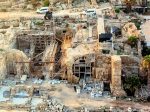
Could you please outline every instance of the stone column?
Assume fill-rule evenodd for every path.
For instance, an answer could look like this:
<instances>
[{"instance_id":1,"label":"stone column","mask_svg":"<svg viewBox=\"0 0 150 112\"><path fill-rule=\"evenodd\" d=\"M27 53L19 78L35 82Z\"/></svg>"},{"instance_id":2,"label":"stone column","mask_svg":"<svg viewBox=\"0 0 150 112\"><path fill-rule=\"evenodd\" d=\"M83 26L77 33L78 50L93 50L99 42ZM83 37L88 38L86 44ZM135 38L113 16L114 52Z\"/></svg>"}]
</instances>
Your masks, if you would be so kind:
<instances>
[{"instance_id":1,"label":"stone column","mask_svg":"<svg viewBox=\"0 0 150 112\"><path fill-rule=\"evenodd\" d=\"M125 93L122 87L121 80L121 68L122 70L121 64L121 60L120 56L115 55L111 57L111 67L112 71L111 86L111 91L114 96L125 96Z\"/></svg>"},{"instance_id":2,"label":"stone column","mask_svg":"<svg viewBox=\"0 0 150 112\"><path fill-rule=\"evenodd\" d=\"M141 59L142 55L142 53L141 50L142 52L141 42L142 41L138 40L138 55Z\"/></svg>"},{"instance_id":3,"label":"stone column","mask_svg":"<svg viewBox=\"0 0 150 112\"><path fill-rule=\"evenodd\" d=\"M22 66L22 63L17 63L15 64L17 75L16 73L16 78L21 78L22 74L22 68L21 70Z\"/></svg>"},{"instance_id":4,"label":"stone column","mask_svg":"<svg viewBox=\"0 0 150 112\"><path fill-rule=\"evenodd\" d=\"M5 78L7 74L6 61L6 57L4 55L0 55L0 66L1 64L0 69L0 80L5 79Z\"/></svg>"},{"instance_id":5,"label":"stone column","mask_svg":"<svg viewBox=\"0 0 150 112\"><path fill-rule=\"evenodd\" d=\"M72 77L71 77L73 73L72 72L72 66L67 66L67 78L70 83L72 81Z\"/></svg>"}]
</instances>

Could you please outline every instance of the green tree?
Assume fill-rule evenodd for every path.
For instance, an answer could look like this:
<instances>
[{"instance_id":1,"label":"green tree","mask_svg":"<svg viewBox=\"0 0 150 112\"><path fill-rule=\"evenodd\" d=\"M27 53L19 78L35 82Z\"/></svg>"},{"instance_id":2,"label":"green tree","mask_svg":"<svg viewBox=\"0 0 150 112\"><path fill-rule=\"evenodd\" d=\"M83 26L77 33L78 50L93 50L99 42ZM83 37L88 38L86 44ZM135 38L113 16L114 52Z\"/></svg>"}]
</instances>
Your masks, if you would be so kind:
<instances>
[{"instance_id":1,"label":"green tree","mask_svg":"<svg viewBox=\"0 0 150 112\"><path fill-rule=\"evenodd\" d=\"M143 59L142 63L142 67L146 69L147 69L148 74L147 79L147 85L149 92L150 90L150 55L146 55Z\"/></svg>"},{"instance_id":2,"label":"green tree","mask_svg":"<svg viewBox=\"0 0 150 112\"><path fill-rule=\"evenodd\" d=\"M135 47L137 44L138 40L136 36L132 36L128 37L127 43L130 45L132 46L130 47Z\"/></svg>"},{"instance_id":3,"label":"green tree","mask_svg":"<svg viewBox=\"0 0 150 112\"><path fill-rule=\"evenodd\" d=\"M125 90L128 91L127 94L128 94L129 91L130 93L131 94L129 95L134 96L134 94L137 88L138 89L140 87L141 83L140 84L140 79L137 75L134 75L126 77L124 84L125 85L123 85Z\"/></svg>"}]
</instances>

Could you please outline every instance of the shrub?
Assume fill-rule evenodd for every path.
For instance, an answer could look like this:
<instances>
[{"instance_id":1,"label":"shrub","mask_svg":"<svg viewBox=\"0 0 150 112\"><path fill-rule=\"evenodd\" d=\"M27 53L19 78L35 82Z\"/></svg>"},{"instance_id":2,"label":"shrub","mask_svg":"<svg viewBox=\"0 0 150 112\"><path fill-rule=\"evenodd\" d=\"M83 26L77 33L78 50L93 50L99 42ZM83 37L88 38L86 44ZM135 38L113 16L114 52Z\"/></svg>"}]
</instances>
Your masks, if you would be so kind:
<instances>
[{"instance_id":1,"label":"shrub","mask_svg":"<svg viewBox=\"0 0 150 112\"><path fill-rule=\"evenodd\" d=\"M118 8L116 8L115 11L116 13L120 13L120 9Z\"/></svg>"},{"instance_id":2,"label":"shrub","mask_svg":"<svg viewBox=\"0 0 150 112\"><path fill-rule=\"evenodd\" d=\"M137 28L139 30L140 30L141 22L140 20L136 19L132 19L131 22L133 22Z\"/></svg>"},{"instance_id":3,"label":"shrub","mask_svg":"<svg viewBox=\"0 0 150 112\"><path fill-rule=\"evenodd\" d=\"M0 52L4 51L4 49L0 49Z\"/></svg>"},{"instance_id":4,"label":"shrub","mask_svg":"<svg viewBox=\"0 0 150 112\"><path fill-rule=\"evenodd\" d=\"M138 41L136 36L130 36L129 38L128 36L128 41L126 42L130 45L132 46L130 47L135 47L137 45L137 41Z\"/></svg>"},{"instance_id":5,"label":"shrub","mask_svg":"<svg viewBox=\"0 0 150 112\"><path fill-rule=\"evenodd\" d=\"M43 2L44 6L49 6L49 0L44 0Z\"/></svg>"},{"instance_id":6,"label":"shrub","mask_svg":"<svg viewBox=\"0 0 150 112\"><path fill-rule=\"evenodd\" d=\"M139 88L141 84L140 79L137 75L131 75L133 76L129 76L125 78L125 81L123 86L129 96L128 92L129 93L130 93L131 96L134 96L134 94L137 88Z\"/></svg>"}]
</instances>

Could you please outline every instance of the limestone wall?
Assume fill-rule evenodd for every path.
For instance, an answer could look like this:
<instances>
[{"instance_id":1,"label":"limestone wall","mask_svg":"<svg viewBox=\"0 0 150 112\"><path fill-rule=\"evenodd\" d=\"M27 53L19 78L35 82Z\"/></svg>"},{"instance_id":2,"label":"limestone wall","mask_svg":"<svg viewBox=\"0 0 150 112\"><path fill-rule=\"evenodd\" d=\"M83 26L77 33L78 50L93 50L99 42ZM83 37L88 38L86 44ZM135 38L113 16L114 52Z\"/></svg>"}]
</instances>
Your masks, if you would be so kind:
<instances>
[{"instance_id":1,"label":"limestone wall","mask_svg":"<svg viewBox=\"0 0 150 112\"><path fill-rule=\"evenodd\" d=\"M96 79L99 79L101 81L110 81L111 80L110 75L111 77L111 57L110 56L102 55L97 57L95 63L96 61L96 65L94 69L95 69L95 74L94 74Z\"/></svg>"},{"instance_id":2,"label":"limestone wall","mask_svg":"<svg viewBox=\"0 0 150 112\"><path fill-rule=\"evenodd\" d=\"M138 61L137 59L130 56L131 57L127 56L121 56L122 64L122 75L124 75L128 76L134 74L138 74L139 72L139 61L138 63L139 59Z\"/></svg>"},{"instance_id":3,"label":"limestone wall","mask_svg":"<svg viewBox=\"0 0 150 112\"><path fill-rule=\"evenodd\" d=\"M20 31L18 30L20 29L11 28L9 28L5 30L5 32L2 31L0 34L0 48L6 49L15 48L16 46L16 32Z\"/></svg>"},{"instance_id":4,"label":"limestone wall","mask_svg":"<svg viewBox=\"0 0 150 112\"><path fill-rule=\"evenodd\" d=\"M6 58L3 52L4 51L0 51L0 80L3 79L5 79L6 73L7 75L6 62Z\"/></svg>"},{"instance_id":5,"label":"limestone wall","mask_svg":"<svg viewBox=\"0 0 150 112\"><path fill-rule=\"evenodd\" d=\"M125 93L122 87L121 78L121 71L122 67L121 60L120 56L115 55L111 57L111 65L112 69L111 68L112 72L111 70L112 74L111 78L112 76L111 85L111 91L114 96L124 96L125 94Z\"/></svg>"}]
</instances>

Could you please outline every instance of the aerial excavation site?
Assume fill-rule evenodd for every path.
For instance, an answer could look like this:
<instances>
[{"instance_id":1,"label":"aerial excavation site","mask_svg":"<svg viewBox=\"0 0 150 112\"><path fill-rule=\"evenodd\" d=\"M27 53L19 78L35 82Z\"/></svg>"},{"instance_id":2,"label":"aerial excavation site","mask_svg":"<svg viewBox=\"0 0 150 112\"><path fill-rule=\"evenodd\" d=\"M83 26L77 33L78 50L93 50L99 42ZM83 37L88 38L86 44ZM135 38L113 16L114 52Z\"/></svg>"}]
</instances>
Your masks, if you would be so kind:
<instances>
[{"instance_id":1,"label":"aerial excavation site","mask_svg":"<svg viewBox=\"0 0 150 112\"><path fill-rule=\"evenodd\" d=\"M0 112L150 112L150 0L0 0Z\"/></svg>"}]
</instances>

